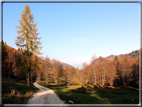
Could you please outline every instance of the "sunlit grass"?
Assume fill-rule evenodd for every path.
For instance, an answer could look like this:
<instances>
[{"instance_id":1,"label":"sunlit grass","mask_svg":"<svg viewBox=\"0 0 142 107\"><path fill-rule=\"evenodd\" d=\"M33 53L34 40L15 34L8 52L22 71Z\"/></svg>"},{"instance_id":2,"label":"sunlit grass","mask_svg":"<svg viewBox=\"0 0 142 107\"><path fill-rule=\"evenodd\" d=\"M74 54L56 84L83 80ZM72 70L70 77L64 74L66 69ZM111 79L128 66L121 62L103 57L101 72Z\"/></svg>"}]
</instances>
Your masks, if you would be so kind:
<instances>
[{"instance_id":1,"label":"sunlit grass","mask_svg":"<svg viewBox=\"0 0 142 107\"><path fill-rule=\"evenodd\" d=\"M73 101L75 105L76 104L138 104L139 102L139 90L136 88L131 87L127 86L115 87L110 87L106 88L100 87L95 88L92 86L75 86L71 86L53 85L47 85L44 83L40 83L40 84L53 90L61 99L65 101L65 103L66 103L70 104L69 100ZM133 99L134 99L134 101L130 101Z\"/></svg>"}]
</instances>

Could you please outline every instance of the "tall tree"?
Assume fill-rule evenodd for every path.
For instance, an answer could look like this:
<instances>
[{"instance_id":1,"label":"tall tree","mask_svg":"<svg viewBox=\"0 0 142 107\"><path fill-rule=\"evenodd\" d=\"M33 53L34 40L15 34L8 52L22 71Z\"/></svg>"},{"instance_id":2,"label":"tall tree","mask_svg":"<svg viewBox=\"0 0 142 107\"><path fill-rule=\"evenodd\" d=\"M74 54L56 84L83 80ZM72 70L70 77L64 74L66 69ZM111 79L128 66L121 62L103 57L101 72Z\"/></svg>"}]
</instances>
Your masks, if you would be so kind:
<instances>
[{"instance_id":1,"label":"tall tree","mask_svg":"<svg viewBox=\"0 0 142 107\"><path fill-rule=\"evenodd\" d=\"M44 78L46 83L48 84L49 82L49 72L51 68L50 60L48 56L47 55L45 61L44 66L45 70L44 71Z\"/></svg>"},{"instance_id":2,"label":"tall tree","mask_svg":"<svg viewBox=\"0 0 142 107\"><path fill-rule=\"evenodd\" d=\"M60 62L58 60L54 59L52 60L53 64L52 71L54 80L56 85L57 83L58 85L58 80L59 74L60 70L59 72L60 68Z\"/></svg>"},{"instance_id":3,"label":"tall tree","mask_svg":"<svg viewBox=\"0 0 142 107\"><path fill-rule=\"evenodd\" d=\"M65 65L64 67L63 65L63 74L64 80L67 84L67 75L66 70L67 70Z\"/></svg>"},{"instance_id":4,"label":"tall tree","mask_svg":"<svg viewBox=\"0 0 142 107\"><path fill-rule=\"evenodd\" d=\"M9 64L9 60L8 51L8 47L6 43L7 42L3 42L2 40L2 67L4 78L6 75L6 71L8 70Z\"/></svg>"},{"instance_id":5,"label":"tall tree","mask_svg":"<svg viewBox=\"0 0 142 107\"><path fill-rule=\"evenodd\" d=\"M95 62L94 62L97 57L95 54L93 55L92 56L91 61L93 65L93 69L94 81L94 86L96 86L96 73Z\"/></svg>"},{"instance_id":6,"label":"tall tree","mask_svg":"<svg viewBox=\"0 0 142 107\"><path fill-rule=\"evenodd\" d=\"M105 79L106 75L106 61L108 60L102 57L99 58L99 59L101 70L100 69L101 73L100 71L101 77L101 83L102 81L101 85L104 86L106 81L106 77Z\"/></svg>"},{"instance_id":7,"label":"tall tree","mask_svg":"<svg viewBox=\"0 0 142 107\"><path fill-rule=\"evenodd\" d=\"M39 33L37 33L37 29L38 31L37 27L36 29L37 23L34 23L33 18L34 20L34 16L31 12L31 10L29 6L30 5L26 5L24 11L23 9L23 13L21 15L21 19L19 21L20 26L16 26L18 30L19 31L16 31L18 35L17 38L17 40L15 40L16 45L19 47L24 47L25 50L24 50L27 56L27 65L28 71L26 71L27 77L27 84L29 87L29 77L31 69L31 63L30 59L31 55L36 54L40 54L40 50L43 48L38 45L41 45L41 41L40 43L41 38L38 38Z\"/></svg>"}]
</instances>

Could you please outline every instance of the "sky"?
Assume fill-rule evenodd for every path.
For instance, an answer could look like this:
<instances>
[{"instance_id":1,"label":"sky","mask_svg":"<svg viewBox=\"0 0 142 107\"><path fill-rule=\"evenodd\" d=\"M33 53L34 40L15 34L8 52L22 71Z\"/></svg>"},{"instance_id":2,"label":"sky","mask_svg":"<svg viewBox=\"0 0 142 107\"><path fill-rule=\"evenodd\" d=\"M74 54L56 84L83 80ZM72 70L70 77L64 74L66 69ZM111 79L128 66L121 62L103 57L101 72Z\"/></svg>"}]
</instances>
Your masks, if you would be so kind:
<instances>
[{"instance_id":1,"label":"sky","mask_svg":"<svg viewBox=\"0 0 142 107\"><path fill-rule=\"evenodd\" d=\"M15 42L17 36L16 29L15 25L19 26L18 20L20 20L22 11L24 10L26 4L28 4L34 16L34 23L38 22L37 26L39 34L39 37L42 37L41 41L43 47L41 51L43 57L46 57L46 55L51 59L55 58L61 62L67 63L75 67L81 68L83 63L86 62L89 64L92 56L94 53L98 58L99 56L106 57L113 54L116 55L128 53L134 50L140 49L140 3L3 3L3 41L7 43L7 45L17 49Z\"/></svg>"}]
</instances>

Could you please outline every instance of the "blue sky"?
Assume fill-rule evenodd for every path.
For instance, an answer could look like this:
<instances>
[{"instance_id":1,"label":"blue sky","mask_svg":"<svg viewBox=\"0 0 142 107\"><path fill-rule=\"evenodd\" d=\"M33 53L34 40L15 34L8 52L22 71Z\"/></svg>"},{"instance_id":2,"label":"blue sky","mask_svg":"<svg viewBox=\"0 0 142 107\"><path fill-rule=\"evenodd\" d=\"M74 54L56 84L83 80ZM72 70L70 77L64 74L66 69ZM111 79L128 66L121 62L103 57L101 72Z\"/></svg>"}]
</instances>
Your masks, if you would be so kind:
<instances>
[{"instance_id":1,"label":"blue sky","mask_svg":"<svg viewBox=\"0 0 142 107\"><path fill-rule=\"evenodd\" d=\"M18 20L20 20L20 15L24 9L26 4L29 4L30 7L34 16L34 21L38 23L37 27L40 34L39 36L42 37L41 41L43 42L42 45L43 47L41 51L44 57L47 55L51 59L55 58L62 62L64 62L72 65L81 68L82 63L85 62L89 63L91 58L94 53L99 57L100 56L104 57L108 56L112 54L116 55L128 53L132 51L140 48L140 3L3 3L3 40L10 46L16 48L15 41L17 34L15 25L19 25Z\"/></svg>"}]
</instances>

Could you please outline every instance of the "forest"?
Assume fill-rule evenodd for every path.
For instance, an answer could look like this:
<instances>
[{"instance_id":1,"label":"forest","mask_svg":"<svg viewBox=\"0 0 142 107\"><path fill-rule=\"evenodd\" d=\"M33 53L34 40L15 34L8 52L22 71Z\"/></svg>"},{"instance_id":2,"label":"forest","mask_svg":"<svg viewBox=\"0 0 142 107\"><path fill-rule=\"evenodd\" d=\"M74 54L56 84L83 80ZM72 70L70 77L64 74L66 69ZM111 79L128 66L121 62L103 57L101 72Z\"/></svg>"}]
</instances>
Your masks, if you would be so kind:
<instances>
[{"instance_id":1,"label":"forest","mask_svg":"<svg viewBox=\"0 0 142 107\"><path fill-rule=\"evenodd\" d=\"M69 66L63 65L60 61L56 59L52 59L52 61L47 55L46 58L37 56L38 55L33 55L30 58L31 65L31 69L29 75L29 81L34 82L37 77L39 82L43 80L48 84L59 84L60 82L64 82L66 86L82 84L86 86L89 85L106 87L107 86L112 86L127 85L139 88L139 50L130 53L126 55L116 56L112 59L100 57L99 58L95 58L95 56L92 56L92 60L91 64L83 63L82 65L82 69L71 67L73 66ZM2 66L1 64L2 70L2 77L14 78L17 80L27 80L27 75L26 75L28 70L27 63L27 56L21 47L17 50L7 45L7 43L2 41L1 43L2 57ZM141 52L142 48L140 51Z\"/></svg>"},{"instance_id":2,"label":"forest","mask_svg":"<svg viewBox=\"0 0 142 107\"><path fill-rule=\"evenodd\" d=\"M2 75L3 77L14 78L18 80L26 80L27 82L27 86L30 86L29 81L34 82L37 77L39 82L43 80L48 84L53 84L53 83L57 85L58 83L63 82L68 86L72 85L76 85L80 84L84 85L103 86L101 87L110 86L125 85L129 85L137 87L139 86L139 53L141 53L142 52L142 48L139 50L134 51L128 54L122 54L118 56L104 58L100 56L98 59L95 55L92 56L90 65L84 62L82 65L82 69L71 67L73 66L68 66L60 61L54 58L50 59L47 54L46 58L39 56L41 55L40 51L42 48L41 43L41 37L38 37L39 33L37 32L38 28L36 28L36 27L38 23L34 23L34 16L31 11L29 5L25 5L25 9L22 11L21 18L22 19L18 20L20 26L16 26L17 31L17 36L15 42L16 46L19 47L17 50L7 45L7 43L3 41L1 41L2 58Z\"/></svg>"}]
</instances>

